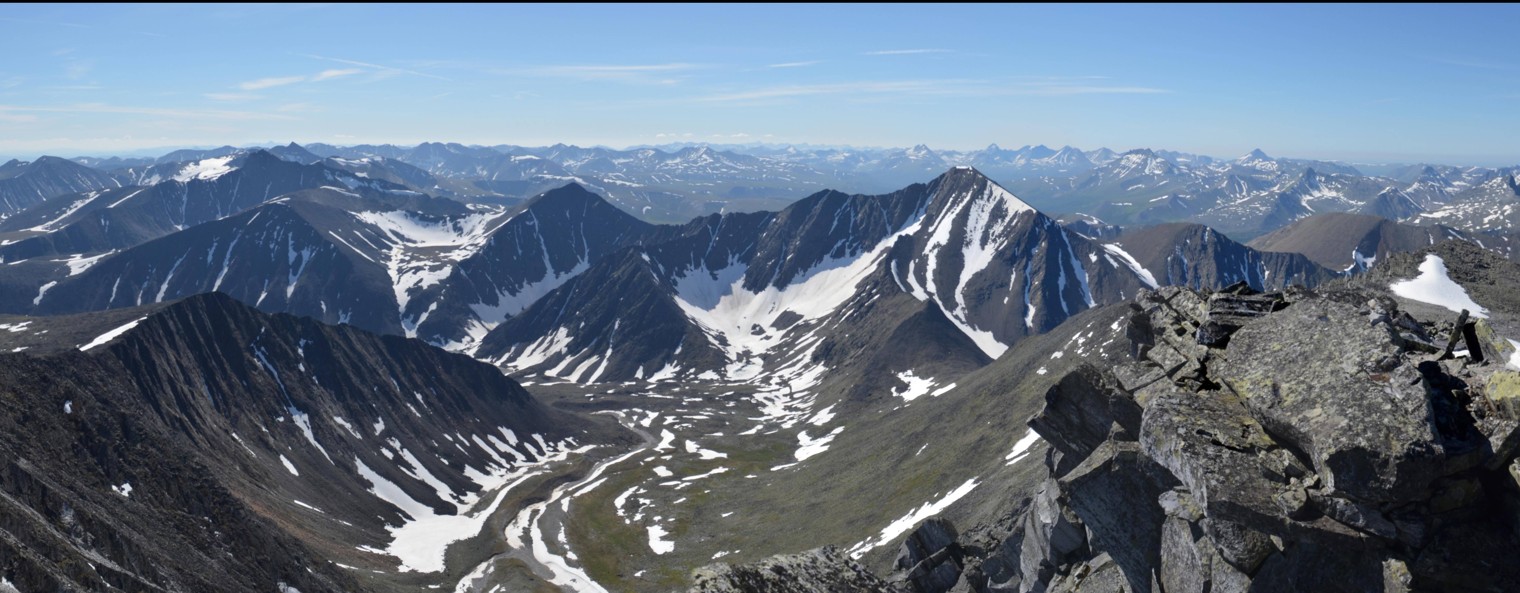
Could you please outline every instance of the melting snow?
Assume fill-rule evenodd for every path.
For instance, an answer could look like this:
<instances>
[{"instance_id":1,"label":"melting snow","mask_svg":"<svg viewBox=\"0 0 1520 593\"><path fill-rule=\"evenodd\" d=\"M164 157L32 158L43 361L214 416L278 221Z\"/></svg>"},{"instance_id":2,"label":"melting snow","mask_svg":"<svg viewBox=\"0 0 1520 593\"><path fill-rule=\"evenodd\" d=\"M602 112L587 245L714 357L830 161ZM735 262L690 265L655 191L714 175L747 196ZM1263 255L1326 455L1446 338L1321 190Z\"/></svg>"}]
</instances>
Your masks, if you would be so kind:
<instances>
[{"instance_id":1,"label":"melting snow","mask_svg":"<svg viewBox=\"0 0 1520 593\"><path fill-rule=\"evenodd\" d=\"M125 497L130 497L133 487L130 483L124 483L118 486L112 486L113 491Z\"/></svg>"},{"instance_id":2,"label":"melting snow","mask_svg":"<svg viewBox=\"0 0 1520 593\"><path fill-rule=\"evenodd\" d=\"M808 437L807 432L803 431L798 434L799 447L794 456L797 461L802 461L827 451L830 444L845 428L841 425L829 433L815 439Z\"/></svg>"},{"instance_id":3,"label":"melting snow","mask_svg":"<svg viewBox=\"0 0 1520 593\"><path fill-rule=\"evenodd\" d=\"M77 348L81 351L87 351L91 349L104 344L118 337L137 326L141 322L147 318L143 317L111 330L99 336L90 342Z\"/></svg>"},{"instance_id":4,"label":"melting snow","mask_svg":"<svg viewBox=\"0 0 1520 593\"><path fill-rule=\"evenodd\" d=\"M1450 279L1442 258L1434 254L1428 254L1419 267L1420 275L1413 279L1391 283L1390 289L1399 296L1413 300L1436 305L1455 311L1466 309L1474 316L1487 319L1487 309L1474 302L1469 296L1464 288Z\"/></svg>"},{"instance_id":5,"label":"melting snow","mask_svg":"<svg viewBox=\"0 0 1520 593\"><path fill-rule=\"evenodd\" d=\"M877 538L864 541L851 548L849 552L852 558L859 558L866 552L877 547L897 541L901 536L923 520L938 514L970 492L979 484L974 478L969 480L937 501L928 502L882 529Z\"/></svg>"},{"instance_id":6,"label":"melting snow","mask_svg":"<svg viewBox=\"0 0 1520 593\"><path fill-rule=\"evenodd\" d=\"M932 378L922 378L915 376L912 370L908 370L898 374L897 377L906 383L906 388L901 393L894 387L893 394L904 399L906 401L912 401L920 396L928 394L933 387L934 382Z\"/></svg>"},{"instance_id":7,"label":"melting snow","mask_svg":"<svg viewBox=\"0 0 1520 593\"><path fill-rule=\"evenodd\" d=\"M1011 452L1005 458L1007 465L1013 465L1023 458L1028 455L1029 449L1040 439L1039 435L1032 430L1027 430L1026 435L1016 442Z\"/></svg>"},{"instance_id":8,"label":"melting snow","mask_svg":"<svg viewBox=\"0 0 1520 593\"><path fill-rule=\"evenodd\" d=\"M674 542L663 539L668 533L665 529L657 525L651 525L647 527L650 547L655 554L662 555L673 551L675 547Z\"/></svg>"},{"instance_id":9,"label":"melting snow","mask_svg":"<svg viewBox=\"0 0 1520 593\"><path fill-rule=\"evenodd\" d=\"M1103 249L1115 257L1138 276L1141 281L1153 289L1157 288L1158 284L1152 273L1147 270L1118 244L1115 243L1111 244L1102 244Z\"/></svg>"}]
</instances>

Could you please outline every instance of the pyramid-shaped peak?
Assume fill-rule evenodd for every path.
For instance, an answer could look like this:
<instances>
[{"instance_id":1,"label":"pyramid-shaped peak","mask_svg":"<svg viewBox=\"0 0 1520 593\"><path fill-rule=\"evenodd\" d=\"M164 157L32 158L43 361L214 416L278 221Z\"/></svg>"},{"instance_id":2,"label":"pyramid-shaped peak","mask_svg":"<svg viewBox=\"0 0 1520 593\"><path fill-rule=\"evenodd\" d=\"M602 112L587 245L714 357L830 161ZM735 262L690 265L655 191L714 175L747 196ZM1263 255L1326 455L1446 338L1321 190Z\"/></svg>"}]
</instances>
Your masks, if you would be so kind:
<instances>
[{"instance_id":1,"label":"pyramid-shaped peak","mask_svg":"<svg viewBox=\"0 0 1520 593\"><path fill-rule=\"evenodd\" d=\"M608 203L601 196L589 190L577 182L571 182L563 186L543 192L528 202L526 208L530 209L540 206L571 206L580 205L591 206Z\"/></svg>"},{"instance_id":2,"label":"pyramid-shaped peak","mask_svg":"<svg viewBox=\"0 0 1520 593\"><path fill-rule=\"evenodd\" d=\"M1269 160L1274 160L1260 149L1256 148L1238 159L1242 162Z\"/></svg>"},{"instance_id":3,"label":"pyramid-shaped peak","mask_svg":"<svg viewBox=\"0 0 1520 593\"><path fill-rule=\"evenodd\" d=\"M1013 211L1034 210L1034 208L1017 197L977 169L967 165L958 165L951 168L934 180L933 185L937 196L935 201L948 200L954 202L992 198L1004 201Z\"/></svg>"}]
</instances>

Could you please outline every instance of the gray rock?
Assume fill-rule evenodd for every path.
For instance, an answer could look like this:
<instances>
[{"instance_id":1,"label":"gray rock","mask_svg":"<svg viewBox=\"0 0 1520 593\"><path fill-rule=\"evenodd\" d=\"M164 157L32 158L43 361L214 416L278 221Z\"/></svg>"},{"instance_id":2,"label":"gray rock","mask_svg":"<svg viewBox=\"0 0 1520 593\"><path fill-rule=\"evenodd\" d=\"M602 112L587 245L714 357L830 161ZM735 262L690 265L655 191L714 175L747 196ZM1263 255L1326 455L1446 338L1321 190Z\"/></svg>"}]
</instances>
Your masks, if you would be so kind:
<instances>
[{"instance_id":1,"label":"gray rock","mask_svg":"<svg viewBox=\"0 0 1520 593\"><path fill-rule=\"evenodd\" d=\"M1066 375L1046 392L1044 409L1030 421L1031 428L1064 454L1082 458L1087 457L1114 432L1114 427L1118 426L1120 438L1134 439L1140 428L1141 408L1129 395L1118 390L1096 367L1084 364Z\"/></svg>"},{"instance_id":2,"label":"gray rock","mask_svg":"<svg viewBox=\"0 0 1520 593\"><path fill-rule=\"evenodd\" d=\"M1204 521L1203 526L1210 539L1214 544L1221 559L1240 572L1248 574L1254 573L1264 560L1276 550L1268 536L1233 522L1211 518Z\"/></svg>"},{"instance_id":3,"label":"gray rock","mask_svg":"<svg viewBox=\"0 0 1520 593\"><path fill-rule=\"evenodd\" d=\"M1394 524L1373 507L1345 499L1315 494L1310 496L1310 502L1318 510L1330 518L1363 532L1368 533L1390 540L1398 539L1398 531Z\"/></svg>"},{"instance_id":4,"label":"gray rock","mask_svg":"<svg viewBox=\"0 0 1520 593\"><path fill-rule=\"evenodd\" d=\"M883 593L893 590L889 584L872 574L833 545L798 554L778 556L754 563L741 565L716 564L693 571L691 593L819 593L824 591L842 593Z\"/></svg>"},{"instance_id":5,"label":"gray rock","mask_svg":"<svg viewBox=\"0 0 1520 593\"><path fill-rule=\"evenodd\" d=\"M1239 523L1267 533L1285 533L1289 518L1302 518L1306 501L1303 489L1292 484L1286 476L1307 474L1307 469L1289 455L1276 454L1279 446L1262 429L1239 398L1224 392L1193 393L1172 389L1152 398L1145 409L1141 429L1141 447L1148 456L1164 467L1186 487L1190 495L1210 518Z\"/></svg>"},{"instance_id":6,"label":"gray rock","mask_svg":"<svg viewBox=\"0 0 1520 593\"><path fill-rule=\"evenodd\" d=\"M1432 480L1443 472L1444 454L1432 422L1431 407L1416 369L1398 362L1399 349L1384 328L1371 326L1353 307L1327 300L1307 300L1242 328L1232 338L1224 359L1215 370L1224 383L1243 397L1250 410L1272 437L1307 454L1330 490L1347 497L1372 502L1419 500ZM1396 367L1386 371L1391 360Z\"/></svg>"},{"instance_id":7,"label":"gray rock","mask_svg":"<svg viewBox=\"0 0 1520 593\"><path fill-rule=\"evenodd\" d=\"M947 520L936 517L923 522L910 533L899 548L899 552L893 564L899 569L910 569L937 553L954 545L959 537L956 528Z\"/></svg>"},{"instance_id":8,"label":"gray rock","mask_svg":"<svg viewBox=\"0 0 1520 593\"><path fill-rule=\"evenodd\" d=\"M1173 517L1167 519L1163 525L1160 554L1161 559L1160 574L1160 581L1166 593L1208 593L1210 589L1211 569L1198 549L1193 525L1179 518Z\"/></svg>"},{"instance_id":9,"label":"gray rock","mask_svg":"<svg viewBox=\"0 0 1520 593\"><path fill-rule=\"evenodd\" d=\"M1155 504L1135 504L1139 501L1149 503L1177 482L1161 467L1142 454L1138 445L1133 443L1107 442L1059 482L1071 505L1088 529L1090 545L1095 549L1107 551L1122 571L1130 589L1138 593L1151 591L1152 575L1158 570L1161 528L1165 515Z\"/></svg>"},{"instance_id":10,"label":"gray rock","mask_svg":"<svg viewBox=\"0 0 1520 593\"><path fill-rule=\"evenodd\" d=\"M1071 562L1078 553L1085 551L1087 544L1086 530L1079 519L1059 501L1060 491L1059 483L1048 479L1035 497L1024 519L1024 537L1019 557L1021 577L1020 591L1027 593L1044 591L1052 576L1061 567ZM998 575L988 575L994 579Z\"/></svg>"}]
</instances>

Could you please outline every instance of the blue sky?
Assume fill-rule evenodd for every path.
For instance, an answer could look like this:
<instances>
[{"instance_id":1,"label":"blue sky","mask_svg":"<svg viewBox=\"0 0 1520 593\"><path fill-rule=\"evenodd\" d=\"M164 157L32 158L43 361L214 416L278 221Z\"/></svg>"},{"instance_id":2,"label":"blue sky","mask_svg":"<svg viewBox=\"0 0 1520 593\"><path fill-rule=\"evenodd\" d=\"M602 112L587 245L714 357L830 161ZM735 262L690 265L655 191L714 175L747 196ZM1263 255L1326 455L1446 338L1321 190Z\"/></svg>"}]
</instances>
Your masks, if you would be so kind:
<instances>
[{"instance_id":1,"label":"blue sky","mask_svg":"<svg viewBox=\"0 0 1520 593\"><path fill-rule=\"evenodd\" d=\"M298 141L331 143L451 141L475 144L658 144L677 141L799 143L972 149L990 144L1169 149L1232 157L1258 146L1274 156L1489 165L1520 164L1520 47L1514 40L1520 8L1512 5L1000 6L973 5L631 6L185 5L5 5L0 16L0 156L115 154L170 147Z\"/></svg>"}]
</instances>

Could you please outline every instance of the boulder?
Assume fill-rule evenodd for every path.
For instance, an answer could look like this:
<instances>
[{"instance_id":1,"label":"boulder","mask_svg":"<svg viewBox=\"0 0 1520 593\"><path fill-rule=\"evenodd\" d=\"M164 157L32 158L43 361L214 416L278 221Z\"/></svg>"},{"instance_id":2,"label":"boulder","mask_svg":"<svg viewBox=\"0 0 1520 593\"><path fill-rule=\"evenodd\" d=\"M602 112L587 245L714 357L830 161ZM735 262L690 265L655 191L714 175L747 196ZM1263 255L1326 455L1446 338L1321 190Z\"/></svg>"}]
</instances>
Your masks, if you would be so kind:
<instances>
[{"instance_id":1,"label":"boulder","mask_svg":"<svg viewBox=\"0 0 1520 593\"><path fill-rule=\"evenodd\" d=\"M1324 299L1305 301L1244 327L1233 336L1224 358L1213 369L1221 381L1241 397L1269 435L1289 447L1304 452L1324 481L1326 490L1345 497L1370 502L1393 502L1421 499L1431 480L1443 474L1444 452L1432 421L1431 406L1418 371L1401 361L1399 347L1383 327L1369 325L1353 306Z\"/></svg>"},{"instance_id":2,"label":"boulder","mask_svg":"<svg viewBox=\"0 0 1520 593\"><path fill-rule=\"evenodd\" d=\"M1133 440L1140 429L1141 409L1134 399L1111 384L1095 366L1084 364L1063 377L1046 392L1044 409L1030 421L1030 427L1053 446L1065 454L1085 458L1118 429L1119 438Z\"/></svg>"}]
</instances>

